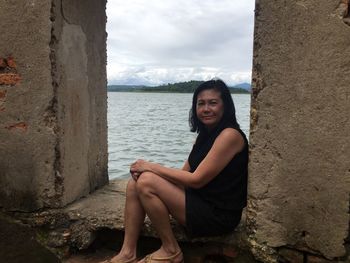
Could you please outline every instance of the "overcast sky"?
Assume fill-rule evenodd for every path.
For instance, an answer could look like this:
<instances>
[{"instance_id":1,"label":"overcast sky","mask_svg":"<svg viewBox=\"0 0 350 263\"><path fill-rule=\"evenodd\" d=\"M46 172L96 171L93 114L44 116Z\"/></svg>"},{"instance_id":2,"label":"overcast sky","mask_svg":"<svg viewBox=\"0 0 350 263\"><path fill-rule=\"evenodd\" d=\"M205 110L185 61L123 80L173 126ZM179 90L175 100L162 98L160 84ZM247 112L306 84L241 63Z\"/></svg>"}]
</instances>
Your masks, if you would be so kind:
<instances>
[{"instance_id":1,"label":"overcast sky","mask_svg":"<svg viewBox=\"0 0 350 263\"><path fill-rule=\"evenodd\" d=\"M253 31L254 17L254 0L235 1L231 0L108 0L107 7L107 30L108 34L107 47L108 60L107 65L108 84L130 84L155 85L194 80L206 80L216 77L221 78L230 85L245 82L250 83L252 62Z\"/></svg>"}]
</instances>

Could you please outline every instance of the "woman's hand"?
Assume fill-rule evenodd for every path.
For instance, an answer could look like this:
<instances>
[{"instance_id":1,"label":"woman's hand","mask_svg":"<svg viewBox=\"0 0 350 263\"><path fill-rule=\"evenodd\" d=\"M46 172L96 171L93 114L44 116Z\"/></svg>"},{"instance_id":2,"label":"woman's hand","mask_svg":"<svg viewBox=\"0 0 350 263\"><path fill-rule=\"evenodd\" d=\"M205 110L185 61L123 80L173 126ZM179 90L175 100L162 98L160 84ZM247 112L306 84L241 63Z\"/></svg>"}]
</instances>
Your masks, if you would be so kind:
<instances>
[{"instance_id":1,"label":"woman's hand","mask_svg":"<svg viewBox=\"0 0 350 263\"><path fill-rule=\"evenodd\" d=\"M136 181L143 172L151 170L150 169L150 165L151 163L141 159L138 160L131 164L130 169L130 173L133 179Z\"/></svg>"},{"instance_id":2,"label":"woman's hand","mask_svg":"<svg viewBox=\"0 0 350 263\"><path fill-rule=\"evenodd\" d=\"M132 172L130 171L131 176L133 179L133 180L137 181L140 175L140 173L136 172Z\"/></svg>"}]
</instances>

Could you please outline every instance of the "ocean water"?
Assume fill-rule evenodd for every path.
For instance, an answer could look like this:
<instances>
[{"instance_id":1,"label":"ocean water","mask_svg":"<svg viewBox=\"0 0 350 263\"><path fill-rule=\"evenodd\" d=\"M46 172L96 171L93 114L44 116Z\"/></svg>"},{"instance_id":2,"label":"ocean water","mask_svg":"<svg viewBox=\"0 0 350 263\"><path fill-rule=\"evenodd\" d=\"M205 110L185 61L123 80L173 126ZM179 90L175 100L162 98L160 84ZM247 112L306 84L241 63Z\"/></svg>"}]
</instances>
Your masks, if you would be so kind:
<instances>
[{"instance_id":1,"label":"ocean water","mask_svg":"<svg viewBox=\"0 0 350 263\"><path fill-rule=\"evenodd\" d=\"M189 111L191 106L192 94L172 93L151 93L117 92L108 92L108 149L109 155L108 170L110 179L119 178L127 178L129 175L129 167L131 163L137 159L143 159L155 162L175 168L181 168L186 160L191 149L196 136L195 133L190 132L188 123ZM250 94L232 94L236 109L236 115L242 129L248 137L249 132Z\"/></svg>"}]
</instances>

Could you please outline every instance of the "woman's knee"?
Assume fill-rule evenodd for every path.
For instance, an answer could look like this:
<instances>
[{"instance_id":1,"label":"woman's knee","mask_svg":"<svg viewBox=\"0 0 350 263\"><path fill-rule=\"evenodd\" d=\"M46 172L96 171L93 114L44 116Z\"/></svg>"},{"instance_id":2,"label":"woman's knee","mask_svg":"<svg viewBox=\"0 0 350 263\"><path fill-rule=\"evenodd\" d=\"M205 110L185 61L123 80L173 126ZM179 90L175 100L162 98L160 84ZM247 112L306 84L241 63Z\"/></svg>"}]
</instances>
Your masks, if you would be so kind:
<instances>
[{"instance_id":1,"label":"woman's knee","mask_svg":"<svg viewBox=\"0 0 350 263\"><path fill-rule=\"evenodd\" d=\"M129 179L128 184L127 182L126 193L128 195L132 195L136 194L137 196L136 181L133 179Z\"/></svg>"},{"instance_id":2,"label":"woman's knee","mask_svg":"<svg viewBox=\"0 0 350 263\"><path fill-rule=\"evenodd\" d=\"M150 193L154 191L154 186L156 185L158 176L153 173L149 172L144 172L138 179L136 183L136 191L140 194L146 194Z\"/></svg>"}]
</instances>

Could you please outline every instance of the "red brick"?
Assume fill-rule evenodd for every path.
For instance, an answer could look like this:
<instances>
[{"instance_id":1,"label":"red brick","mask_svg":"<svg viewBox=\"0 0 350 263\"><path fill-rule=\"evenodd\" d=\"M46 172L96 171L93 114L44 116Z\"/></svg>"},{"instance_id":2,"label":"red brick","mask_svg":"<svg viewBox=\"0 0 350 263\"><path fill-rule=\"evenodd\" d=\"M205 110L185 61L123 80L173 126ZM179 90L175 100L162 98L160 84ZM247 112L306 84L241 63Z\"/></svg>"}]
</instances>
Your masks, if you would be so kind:
<instances>
[{"instance_id":1,"label":"red brick","mask_svg":"<svg viewBox=\"0 0 350 263\"><path fill-rule=\"evenodd\" d=\"M3 69L7 67L7 64L5 59L4 58L0 58L0 69Z\"/></svg>"},{"instance_id":2,"label":"red brick","mask_svg":"<svg viewBox=\"0 0 350 263\"><path fill-rule=\"evenodd\" d=\"M14 129L23 131L23 132L27 131L28 126L27 125L27 124L23 122L19 122L19 123L12 124L8 126L4 127L9 130L14 130Z\"/></svg>"},{"instance_id":3,"label":"red brick","mask_svg":"<svg viewBox=\"0 0 350 263\"><path fill-rule=\"evenodd\" d=\"M5 90L0 90L0 101L3 101L5 99L7 91Z\"/></svg>"},{"instance_id":4,"label":"red brick","mask_svg":"<svg viewBox=\"0 0 350 263\"><path fill-rule=\"evenodd\" d=\"M21 79L19 75L20 74L12 73L1 73L0 76L0 85L16 85Z\"/></svg>"},{"instance_id":5,"label":"red brick","mask_svg":"<svg viewBox=\"0 0 350 263\"><path fill-rule=\"evenodd\" d=\"M6 59L8 67L13 68L11 69L16 69L17 67L17 66L15 62L13 57L11 56Z\"/></svg>"}]
</instances>

